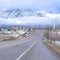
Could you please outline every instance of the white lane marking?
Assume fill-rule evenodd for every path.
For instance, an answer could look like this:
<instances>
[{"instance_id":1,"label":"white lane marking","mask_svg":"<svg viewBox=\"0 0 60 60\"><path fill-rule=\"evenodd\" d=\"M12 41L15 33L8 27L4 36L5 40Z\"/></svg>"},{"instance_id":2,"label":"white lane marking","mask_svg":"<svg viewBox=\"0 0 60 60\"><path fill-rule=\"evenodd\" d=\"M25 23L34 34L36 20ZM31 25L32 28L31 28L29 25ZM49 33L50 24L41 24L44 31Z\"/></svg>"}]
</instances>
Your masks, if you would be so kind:
<instances>
[{"instance_id":1,"label":"white lane marking","mask_svg":"<svg viewBox=\"0 0 60 60\"><path fill-rule=\"evenodd\" d=\"M36 44L37 40L32 44L32 45L21 54L16 60L18 60L22 58L32 47Z\"/></svg>"}]
</instances>

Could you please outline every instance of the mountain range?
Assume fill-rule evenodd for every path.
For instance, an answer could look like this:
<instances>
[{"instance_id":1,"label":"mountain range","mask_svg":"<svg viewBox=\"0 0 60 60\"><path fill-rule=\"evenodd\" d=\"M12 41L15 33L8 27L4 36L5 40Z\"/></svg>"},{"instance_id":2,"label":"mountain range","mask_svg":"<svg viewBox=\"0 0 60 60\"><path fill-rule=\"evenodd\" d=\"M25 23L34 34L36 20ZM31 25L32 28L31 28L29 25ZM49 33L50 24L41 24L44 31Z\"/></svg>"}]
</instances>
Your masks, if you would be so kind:
<instances>
[{"instance_id":1,"label":"mountain range","mask_svg":"<svg viewBox=\"0 0 60 60\"><path fill-rule=\"evenodd\" d=\"M49 12L43 11L36 11L26 10L16 9L12 9L10 10L4 10L0 11L0 18L18 18L26 16L27 17L31 16L35 16L44 17L45 14Z\"/></svg>"},{"instance_id":2,"label":"mountain range","mask_svg":"<svg viewBox=\"0 0 60 60\"><path fill-rule=\"evenodd\" d=\"M25 10L23 9L24 10L18 9L11 9L9 10L1 10L0 13L0 27L4 27L7 26L5 27L10 26L19 26L17 25L21 26L32 27L36 27L34 28L38 27L36 28L47 27L53 27L54 22L57 26L58 23L60 26L60 24L59 21L60 23L59 19L60 19L59 17L57 21L54 20L56 19L50 18L56 14L52 14L51 16L51 13L47 11L38 10L40 11ZM49 14L50 14L50 15L49 16ZM59 14L59 16L60 16L60 15Z\"/></svg>"}]
</instances>

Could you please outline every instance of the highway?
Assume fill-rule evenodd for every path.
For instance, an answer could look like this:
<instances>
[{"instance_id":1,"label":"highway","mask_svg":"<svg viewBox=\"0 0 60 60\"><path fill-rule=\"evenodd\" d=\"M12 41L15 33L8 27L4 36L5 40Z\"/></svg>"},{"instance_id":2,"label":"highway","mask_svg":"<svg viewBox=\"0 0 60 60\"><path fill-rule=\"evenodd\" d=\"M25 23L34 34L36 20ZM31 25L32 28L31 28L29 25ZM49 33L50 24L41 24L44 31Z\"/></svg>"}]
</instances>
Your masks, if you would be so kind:
<instances>
[{"instance_id":1,"label":"highway","mask_svg":"<svg viewBox=\"0 0 60 60\"><path fill-rule=\"evenodd\" d=\"M42 42L43 32L39 30L37 30L34 34L29 37L23 39L17 40L8 41L0 42L0 60L60 60L60 56L55 53L52 49L47 46Z\"/></svg>"}]
</instances>

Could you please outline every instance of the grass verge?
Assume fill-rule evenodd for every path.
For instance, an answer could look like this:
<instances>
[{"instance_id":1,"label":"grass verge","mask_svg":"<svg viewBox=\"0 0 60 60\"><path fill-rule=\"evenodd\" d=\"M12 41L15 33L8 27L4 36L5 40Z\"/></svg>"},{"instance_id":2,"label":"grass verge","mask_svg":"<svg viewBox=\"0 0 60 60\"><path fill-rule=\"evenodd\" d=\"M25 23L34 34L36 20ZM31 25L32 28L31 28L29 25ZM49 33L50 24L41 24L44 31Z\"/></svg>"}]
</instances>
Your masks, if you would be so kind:
<instances>
[{"instance_id":1,"label":"grass verge","mask_svg":"<svg viewBox=\"0 0 60 60\"><path fill-rule=\"evenodd\" d=\"M44 43L50 47L59 55L60 55L60 47L55 45L54 43L48 42L44 40L43 41Z\"/></svg>"}]
</instances>

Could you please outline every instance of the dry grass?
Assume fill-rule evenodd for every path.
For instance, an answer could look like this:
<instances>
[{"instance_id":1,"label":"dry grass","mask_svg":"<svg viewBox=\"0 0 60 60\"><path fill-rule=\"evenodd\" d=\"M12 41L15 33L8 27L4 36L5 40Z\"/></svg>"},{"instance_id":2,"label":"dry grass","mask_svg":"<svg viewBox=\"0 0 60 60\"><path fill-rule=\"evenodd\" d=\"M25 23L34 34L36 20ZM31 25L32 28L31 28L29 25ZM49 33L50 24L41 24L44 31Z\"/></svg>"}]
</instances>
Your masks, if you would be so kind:
<instances>
[{"instance_id":1,"label":"dry grass","mask_svg":"<svg viewBox=\"0 0 60 60\"><path fill-rule=\"evenodd\" d=\"M35 29L32 29L31 33L33 34L35 31Z\"/></svg>"},{"instance_id":2,"label":"dry grass","mask_svg":"<svg viewBox=\"0 0 60 60\"><path fill-rule=\"evenodd\" d=\"M45 44L51 47L54 51L60 55L60 47L59 47L52 43L44 41Z\"/></svg>"}]
</instances>

